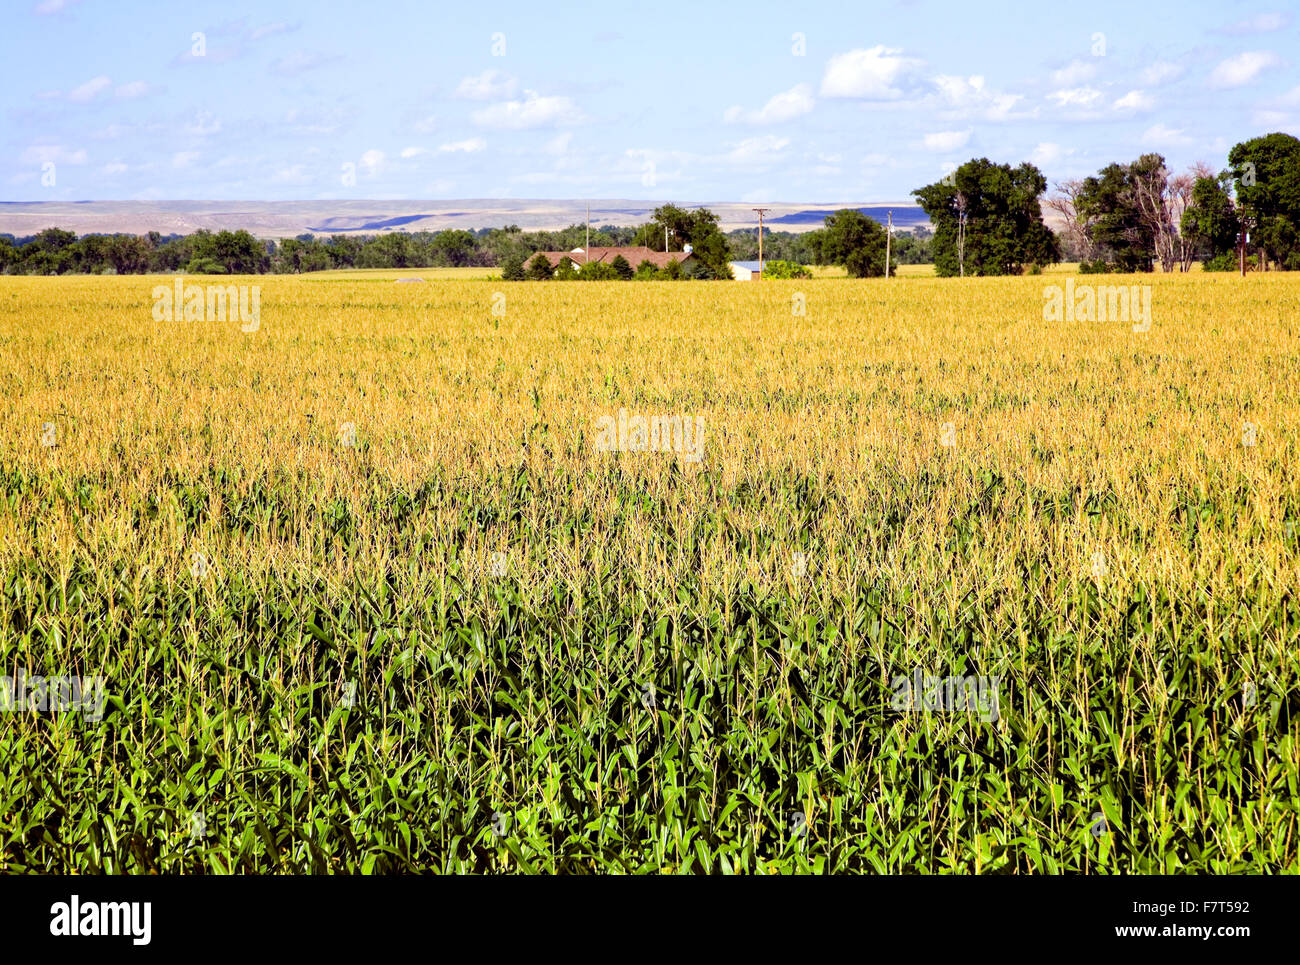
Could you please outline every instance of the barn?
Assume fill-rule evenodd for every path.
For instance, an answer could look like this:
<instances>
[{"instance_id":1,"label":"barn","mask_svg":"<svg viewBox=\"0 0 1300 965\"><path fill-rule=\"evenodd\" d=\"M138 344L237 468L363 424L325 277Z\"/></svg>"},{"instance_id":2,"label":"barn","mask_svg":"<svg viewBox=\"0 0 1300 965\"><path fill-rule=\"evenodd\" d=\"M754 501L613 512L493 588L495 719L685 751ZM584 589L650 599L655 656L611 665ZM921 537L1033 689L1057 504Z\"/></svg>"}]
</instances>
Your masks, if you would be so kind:
<instances>
[{"instance_id":1,"label":"barn","mask_svg":"<svg viewBox=\"0 0 1300 965\"><path fill-rule=\"evenodd\" d=\"M761 263L756 260L751 261L734 261L729 263L736 281L756 281L761 280Z\"/></svg>"}]
</instances>

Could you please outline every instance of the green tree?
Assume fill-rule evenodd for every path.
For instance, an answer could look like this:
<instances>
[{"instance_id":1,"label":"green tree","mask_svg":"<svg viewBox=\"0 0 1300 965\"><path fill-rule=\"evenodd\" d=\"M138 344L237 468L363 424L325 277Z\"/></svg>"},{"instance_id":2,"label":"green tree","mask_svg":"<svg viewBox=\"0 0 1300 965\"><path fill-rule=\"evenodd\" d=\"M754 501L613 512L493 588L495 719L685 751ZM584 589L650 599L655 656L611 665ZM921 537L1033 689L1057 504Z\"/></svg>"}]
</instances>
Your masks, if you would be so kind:
<instances>
[{"instance_id":1,"label":"green tree","mask_svg":"<svg viewBox=\"0 0 1300 965\"><path fill-rule=\"evenodd\" d=\"M791 279L812 278L812 272L804 266L793 262L781 260L764 261L763 270L763 279Z\"/></svg>"},{"instance_id":2,"label":"green tree","mask_svg":"<svg viewBox=\"0 0 1300 965\"><path fill-rule=\"evenodd\" d=\"M528 275L521 257L516 252L511 252L504 257L501 262L501 276L504 281L522 281L527 279Z\"/></svg>"},{"instance_id":3,"label":"green tree","mask_svg":"<svg viewBox=\"0 0 1300 965\"><path fill-rule=\"evenodd\" d=\"M579 276L578 272L573 261L566 255L561 258L555 272L555 279L562 281L576 280Z\"/></svg>"},{"instance_id":4,"label":"green tree","mask_svg":"<svg viewBox=\"0 0 1300 965\"><path fill-rule=\"evenodd\" d=\"M584 263L578 271L578 277L582 280L619 280L623 278L613 265L598 261Z\"/></svg>"},{"instance_id":5,"label":"green tree","mask_svg":"<svg viewBox=\"0 0 1300 965\"><path fill-rule=\"evenodd\" d=\"M1098 174L1084 179L1075 200L1078 213L1088 225L1088 238L1104 254L1102 260L1115 270L1123 272L1151 271L1157 256L1156 241L1149 218L1144 216L1140 198L1144 185L1159 177L1164 169L1164 158L1158 154L1146 154L1129 164L1112 163L1101 169Z\"/></svg>"},{"instance_id":6,"label":"green tree","mask_svg":"<svg viewBox=\"0 0 1300 965\"><path fill-rule=\"evenodd\" d=\"M1191 202L1182 215L1180 230L1195 246L1200 257L1207 261L1235 252L1240 229L1240 220L1231 193L1232 173L1225 171L1217 177L1199 177L1193 186Z\"/></svg>"},{"instance_id":7,"label":"green tree","mask_svg":"<svg viewBox=\"0 0 1300 965\"><path fill-rule=\"evenodd\" d=\"M825 216L825 227L818 230L814 245L818 264L844 265L851 277L883 277L886 245L886 230L877 222L856 209L843 209Z\"/></svg>"},{"instance_id":8,"label":"green tree","mask_svg":"<svg viewBox=\"0 0 1300 965\"><path fill-rule=\"evenodd\" d=\"M1273 261L1285 269L1300 270L1300 139L1286 133L1273 133L1239 143L1232 148L1227 157L1234 173L1237 200L1250 225L1252 244L1262 248L1268 261Z\"/></svg>"},{"instance_id":9,"label":"green tree","mask_svg":"<svg viewBox=\"0 0 1300 965\"><path fill-rule=\"evenodd\" d=\"M620 254L615 257L611 263L611 266L615 271L621 280L627 280L631 279L634 273L632 267L625 257Z\"/></svg>"},{"instance_id":10,"label":"green tree","mask_svg":"<svg viewBox=\"0 0 1300 965\"><path fill-rule=\"evenodd\" d=\"M550 262L545 255L539 252L531 260L528 264L527 273L529 278L536 280L551 280L554 276L554 271Z\"/></svg>"},{"instance_id":11,"label":"green tree","mask_svg":"<svg viewBox=\"0 0 1300 965\"><path fill-rule=\"evenodd\" d=\"M1026 162L1014 167L980 158L968 161L945 179L912 191L935 229L931 248L937 275L948 276L961 274L984 275L1020 274L1026 266L1054 263L1060 259L1056 238L1043 222L1039 201L1048 184L1038 168Z\"/></svg>"}]
</instances>

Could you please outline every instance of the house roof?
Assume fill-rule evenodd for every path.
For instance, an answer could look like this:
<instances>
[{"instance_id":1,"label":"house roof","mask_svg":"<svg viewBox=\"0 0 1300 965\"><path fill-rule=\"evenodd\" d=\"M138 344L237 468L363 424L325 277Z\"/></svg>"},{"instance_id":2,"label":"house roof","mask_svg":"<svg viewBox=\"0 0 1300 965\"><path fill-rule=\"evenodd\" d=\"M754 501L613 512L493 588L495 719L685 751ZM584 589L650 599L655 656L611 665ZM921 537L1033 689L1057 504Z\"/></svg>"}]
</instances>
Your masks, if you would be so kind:
<instances>
[{"instance_id":1,"label":"house roof","mask_svg":"<svg viewBox=\"0 0 1300 965\"><path fill-rule=\"evenodd\" d=\"M547 258L553 266L557 268L563 258L568 257L578 267L587 262L602 262L611 263L621 254L634 270L644 261L650 261L657 268L664 268L673 259L683 264L695 256L691 253L683 252L659 252L644 246L598 247L594 246L586 250L576 249L569 251L553 251L537 252Z\"/></svg>"},{"instance_id":2,"label":"house roof","mask_svg":"<svg viewBox=\"0 0 1300 965\"><path fill-rule=\"evenodd\" d=\"M742 268L754 272L760 271L761 266L759 261L755 260L749 260L745 261L734 261L729 263L733 266Z\"/></svg>"}]
</instances>

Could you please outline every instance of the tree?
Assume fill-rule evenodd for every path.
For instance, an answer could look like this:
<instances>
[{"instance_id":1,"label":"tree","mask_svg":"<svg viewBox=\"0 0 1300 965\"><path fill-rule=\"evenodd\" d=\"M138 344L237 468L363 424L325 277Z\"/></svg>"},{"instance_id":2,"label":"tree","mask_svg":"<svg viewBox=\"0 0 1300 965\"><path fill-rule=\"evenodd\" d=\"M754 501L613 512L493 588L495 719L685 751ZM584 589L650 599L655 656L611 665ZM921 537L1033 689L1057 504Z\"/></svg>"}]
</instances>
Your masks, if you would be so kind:
<instances>
[{"instance_id":1,"label":"tree","mask_svg":"<svg viewBox=\"0 0 1300 965\"><path fill-rule=\"evenodd\" d=\"M1092 219L1079 211L1078 198L1083 188L1083 180L1076 178L1055 183L1056 193L1045 200L1046 205L1060 216L1066 244L1066 257L1070 260L1084 262L1094 261L1098 254L1090 233Z\"/></svg>"},{"instance_id":2,"label":"tree","mask_svg":"<svg viewBox=\"0 0 1300 965\"><path fill-rule=\"evenodd\" d=\"M683 269L681 263L675 258L669 260L663 269L659 272L657 276L667 280L681 280L684 276Z\"/></svg>"},{"instance_id":3,"label":"tree","mask_svg":"<svg viewBox=\"0 0 1300 965\"><path fill-rule=\"evenodd\" d=\"M1270 260L1287 270L1300 270L1300 140L1286 133L1273 133L1239 143L1227 155L1235 180L1236 196L1245 218L1251 223L1252 243L1258 244L1264 255L1264 268Z\"/></svg>"},{"instance_id":4,"label":"tree","mask_svg":"<svg viewBox=\"0 0 1300 965\"><path fill-rule=\"evenodd\" d=\"M655 280L658 275L658 270L654 263L648 259L644 259L637 267L633 279L638 281Z\"/></svg>"},{"instance_id":5,"label":"tree","mask_svg":"<svg viewBox=\"0 0 1300 965\"><path fill-rule=\"evenodd\" d=\"M1225 171L1220 174L1204 173L1195 179L1191 194L1191 201L1182 215L1180 223L1181 233L1191 246L1194 254L1207 262L1233 255L1236 249L1241 223L1231 192L1232 172Z\"/></svg>"},{"instance_id":6,"label":"tree","mask_svg":"<svg viewBox=\"0 0 1300 965\"><path fill-rule=\"evenodd\" d=\"M574 262L567 255L562 257L556 269L554 277L558 280L565 281L578 279L579 275Z\"/></svg>"},{"instance_id":7,"label":"tree","mask_svg":"<svg viewBox=\"0 0 1300 965\"><path fill-rule=\"evenodd\" d=\"M1026 266L1039 266L1059 261L1060 255L1056 238L1043 222L1039 199L1046 189L1046 180L1036 166L1025 162L1015 167L981 158L966 162L945 179L912 191L934 227L932 250L937 274L942 276L1019 274Z\"/></svg>"},{"instance_id":8,"label":"tree","mask_svg":"<svg viewBox=\"0 0 1300 965\"><path fill-rule=\"evenodd\" d=\"M730 249L726 236L718 229L718 216L705 208L688 210L672 204L666 204L654 209L651 222L641 226L633 240L633 244L642 245L658 251L664 251L665 230L673 251L679 251L690 245L695 259L708 270L706 277L717 279L732 279L730 267Z\"/></svg>"},{"instance_id":9,"label":"tree","mask_svg":"<svg viewBox=\"0 0 1300 965\"><path fill-rule=\"evenodd\" d=\"M1125 272L1151 271L1156 254L1154 238L1139 206L1133 186L1133 165L1112 163L1084 180L1077 199L1080 214L1088 219L1090 239L1095 247L1098 260L1117 270ZM1164 166L1162 160L1155 167Z\"/></svg>"},{"instance_id":10,"label":"tree","mask_svg":"<svg viewBox=\"0 0 1300 965\"><path fill-rule=\"evenodd\" d=\"M554 271L549 261L544 254L539 252L531 260L528 265L527 273L528 277L534 280L551 280L554 276Z\"/></svg>"},{"instance_id":11,"label":"tree","mask_svg":"<svg viewBox=\"0 0 1300 965\"><path fill-rule=\"evenodd\" d=\"M582 280L620 280L622 275L610 264L598 261L584 263L578 270L577 277Z\"/></svg>"},{"instance_id":12,"label":"tree","mask_svg":"<svg viewBox=\"0 0 1300 965\"><path fill-rule=\"evenodd\" d=\"M522 281L528 278L522 258L513 252L505 256L501 262L501 276L504 281Z\"/></svg>"},{"instance_id":13,"label":"tree","mask_svg":"<svg viewBox=\"0 0 1300 965\"><path fill-rule=\"evenodd\" d=\"M795 279L812 278L812 272L804 266L793 262L781 260L764 261L763 270L763 279Z\"/></svg>"},{"instance_id":14,"label":"tree","mask_svg":"<svg viewBox=\"0 0 1300 965\"><path fill-rule=\"evenodd\" d=\"M826 216L824 220L825 227L815 232L818 236L814 243L818 264L835 264L844 266L851 277L883 277L886 241L885 229L877 222L855 209L843 209Z\"/></svg>"},{"instance_id":15,"label":"tree","mask_svg":"<svg viewBox=\"0 0 1300 965\"><path fill-rule=\"evenodd\" d=\"M620 280L627 280L631 279L634 273L630 264L623 255L619 254L612 260L611 265Z\"/></svg>"}]
</instances>

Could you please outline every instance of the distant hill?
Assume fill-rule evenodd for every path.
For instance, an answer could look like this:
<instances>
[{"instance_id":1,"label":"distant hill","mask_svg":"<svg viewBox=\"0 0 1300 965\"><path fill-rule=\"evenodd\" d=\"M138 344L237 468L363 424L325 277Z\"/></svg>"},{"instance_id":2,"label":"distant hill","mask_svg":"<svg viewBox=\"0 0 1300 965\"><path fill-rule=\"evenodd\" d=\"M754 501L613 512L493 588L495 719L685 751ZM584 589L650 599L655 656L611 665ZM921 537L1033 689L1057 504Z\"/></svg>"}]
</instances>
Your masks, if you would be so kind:
<instances>
[{"instance_id":1,"label":"distant hill","mask_svg":"<svg viewBox=\"0 0 1300 965\"><path fill-rule=\"evenodd\" d=\"M477 229L515 224L527 230L552 230L583 222L588 214L586 200L462 199L454 200L174 201L86 201L0 202L0 232L20 237L32 235L48 227L60 227L78 234L158 231L163 234L187 234L197 230L246 230L261 238L284 238L302 234L373 233L388 231L436 231L451 228ZM924 214L916 205L849 202L830 204L765 202L765 223L777 230L801 232L820 227L827 212L854 207L883 222L886 210L893 210L895 224L906 227L927 222ZM591 224L629 225L643 224L660 201L606 200L591 201ZM719 215L723 231L756 226L755 202L676 202L684 207L708 207Z\"/></svg>"}]
</instances>

